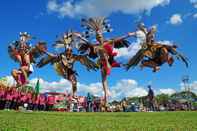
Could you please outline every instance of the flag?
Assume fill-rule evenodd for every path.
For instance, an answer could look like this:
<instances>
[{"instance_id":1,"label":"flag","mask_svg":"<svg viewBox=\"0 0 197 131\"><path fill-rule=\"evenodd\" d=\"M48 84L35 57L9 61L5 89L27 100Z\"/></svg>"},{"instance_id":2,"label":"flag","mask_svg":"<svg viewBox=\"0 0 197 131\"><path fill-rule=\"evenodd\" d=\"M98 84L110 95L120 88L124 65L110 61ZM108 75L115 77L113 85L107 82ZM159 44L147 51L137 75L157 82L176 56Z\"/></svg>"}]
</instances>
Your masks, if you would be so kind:
<instances>
[{"instance_id":1,"label":"flag","mask_svg":"<svg viewBox=\"0 0 197 131\"><path fill-rule=\"evenodd\" d=\"M35 88L35 93L38 94L39 94L40 86L39 80L38 78Z\"/></svg>"}]
</instances>

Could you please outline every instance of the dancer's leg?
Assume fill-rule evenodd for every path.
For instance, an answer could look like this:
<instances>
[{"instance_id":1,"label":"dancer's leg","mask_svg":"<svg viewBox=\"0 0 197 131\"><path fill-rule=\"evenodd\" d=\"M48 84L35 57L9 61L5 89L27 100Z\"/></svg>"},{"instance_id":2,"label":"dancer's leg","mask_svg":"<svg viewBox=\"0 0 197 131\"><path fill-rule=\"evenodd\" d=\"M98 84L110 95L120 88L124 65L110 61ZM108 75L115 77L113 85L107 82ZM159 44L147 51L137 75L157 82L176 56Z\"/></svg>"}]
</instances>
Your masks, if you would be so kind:
<instances>
[{"instance_id":1,"label":"dancer's leg","mask_svg":"<svg viewBox=\"0 0 197 131\"><path fill-rule=\"evenodd\" d=\"M72 95L74 99L76 97L77 87L77 80L75 74L71 74L70 76L69 74L69 81L71 82L72 86Z\"/></svg>"},{"instance_id":2,"label":"dancer's leg","mask_svg":"<svg viewBox=\"0 0 197 131\"><path fill-rule=\"evenodd\" d=\"M108 85L107 80L107 75L104 69L101 69L102 81L103 88L104 92L104 105L106 108L107 104L107 98L109 95Z\"/></svg>"}]
</instances>

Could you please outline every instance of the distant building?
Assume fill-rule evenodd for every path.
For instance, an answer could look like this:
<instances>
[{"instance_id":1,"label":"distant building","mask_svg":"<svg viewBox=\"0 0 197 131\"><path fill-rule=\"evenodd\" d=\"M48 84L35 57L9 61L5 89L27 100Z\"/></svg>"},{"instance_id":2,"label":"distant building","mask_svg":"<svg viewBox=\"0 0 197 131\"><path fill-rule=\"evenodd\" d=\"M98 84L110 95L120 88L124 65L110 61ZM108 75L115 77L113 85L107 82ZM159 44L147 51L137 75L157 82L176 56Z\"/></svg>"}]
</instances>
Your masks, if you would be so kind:
<instances>
[{"instance_id":1,"label":"distant building","mask_svg":"<svg viewBox=\"0 0 197 131\"><path fill-rule=\"evenodd\" d=\"M51 97L51 96L55 98L54 100L54 104L53 109L58 111L62 111L79 112L86 112L88 108L88 100L87 96L78 96L78 98L77 99L73 99L71 94L64 92L66 93L49 92L45 92L47 93L42 93L47 97ZM93 96L92 99L92 110L93 112L97 112L101 111L101 104L103 100L103 97Z\"/></svg>"}]
</instances>

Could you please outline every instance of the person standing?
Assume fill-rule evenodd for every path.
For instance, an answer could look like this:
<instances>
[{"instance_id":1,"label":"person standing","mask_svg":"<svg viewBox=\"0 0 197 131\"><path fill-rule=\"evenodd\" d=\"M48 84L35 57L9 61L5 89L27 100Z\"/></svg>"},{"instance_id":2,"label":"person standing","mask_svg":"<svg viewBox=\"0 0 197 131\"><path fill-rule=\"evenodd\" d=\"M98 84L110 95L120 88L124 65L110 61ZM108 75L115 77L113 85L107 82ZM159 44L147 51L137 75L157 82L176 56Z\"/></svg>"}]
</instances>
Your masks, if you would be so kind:
<instances>
[{"instance_id":1,"label":"person standing","mask_svg":"<svg viewBox=\"0 0 197 131\"><path fill-rule=\"evenodd\" d=\"M17 105L18 93L16 89L16 87L12 87L12 94L13 98L12 101L11 108L15 110L17 109Z\"/></svg>"},{"instance_id":2,"label":"person standing","mask_svg":"<svg viewBox=\"0 0 197 131\"><path fill-rule=\"evenodd\" d=\"M26 109L25 105L26 105L28 106L27 102L28 98L26 93L25 92L21 92L20 100L21 104L21 106L25 107Z\"/></svg>"},{"instance_id":3,"label":"person standing","mask_svg":"<svg viewBox=\"0 0 197 131\"><path fill-rule=\"evenodd\" d=\"M34 95L32 99L32 106L33 104L32 110L37 111L38 110L39 100L39 94L35 95Z\"/></svg>"},{"instance_id":4,"label":"person standing","mask_svg":"<svg viewBox=\"0 0 197 131\"><path fill-rule=\"evenodd\" d=\"M46 108L46 101L47 103L46 98L43 94L40 94L39 101L39 110L44 111Z\"/></svg>"},{"instance_id":5,"label":"person standing","mask_svg":"<svg viewBox=\"0 0 197 131\"><path fill-rule=\"evenodd\" d=\"M6 92L6 98L5 109L10 110L11 108L12 100L13 98L12 93L12 89L8 87L8 88Z\"/></svg>"},{"instance_id":6,"label":"person standing","mask_svg":"<svg viewBox=\"0 0 197 131\"><path fill-rule=\"evenodd\" d=\"M6 91L5 93L5 88L1 87L0 88L0 110L3 109L4 109L5 105L5 95Z\"/></svg>"},{"instance_id":7,"label":"person standing","mask_svg":"<svg viewBox=\"0 0 197 131\"><path fill-rule=\"evenodd\" d=\"M149 89L147 98L148 98L149 107L150 111L155 111L155 103L154 92L151 87L151 85L148 85L148 89Z\"/></svg>"},{"instance_id":8,"label":"person standing","mask_svg":"<svg viewBox=\"0 0 197 131\"><path fill-rule=\"evenodd\" d=\"M30 110L33 110L33 99L32 92L30 91L28 91L27 96L28 108L26 109Z\"/></svg>"},{"instance_id":9,"label":"person standing","mask_svg":"<svg viewBox=\"0 0 197 131\"><path fill-rule=\"evenodd\" d=\"M53 109L53 107L55 103L55 97L53 95L49 95L47 98L47 103L48 111L52 111Z\"/></svg>"}]
</instances>

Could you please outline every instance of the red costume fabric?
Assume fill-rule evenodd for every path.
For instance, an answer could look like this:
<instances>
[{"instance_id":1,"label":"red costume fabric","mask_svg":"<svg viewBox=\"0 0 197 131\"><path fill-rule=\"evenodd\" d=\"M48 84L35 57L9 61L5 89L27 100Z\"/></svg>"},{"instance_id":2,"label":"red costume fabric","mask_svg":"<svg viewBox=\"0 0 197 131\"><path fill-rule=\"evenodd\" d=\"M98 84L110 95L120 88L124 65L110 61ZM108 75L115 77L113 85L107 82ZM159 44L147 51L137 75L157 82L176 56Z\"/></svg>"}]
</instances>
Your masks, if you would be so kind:
<instances>
[{"instance_id":1,"label":"red costume fabric","mask_svg":"<svg viewBox=\"0 0 197 131\"><path fill-rule=\"evenodd\" d=\"M102 60L102 65L103 63L104 68L106 71L107 75L110 75L111 69L111 68L112 67L120 67L120 64L116 61L114 59L115 56L117 56L117 51L116 53L113 49L113 47L110 42L104 42L103 48L104 48L108 55L109 56L108 61L110 65L110 67L107 66L107 62L104 60Z\"/></svg>"},{"instance_id":2,"label":"red costume fabric","mask_svg":"<svg viewBox=\"0 0 197 131\"><path fill-rule=\"evenodd\" d=\"M19 77L21 78L19 78L22 85L26 84L27 82L25 79L25 75L24 77L23 72L22 74L21 72Z\"/></svg>"}]
</instances>

